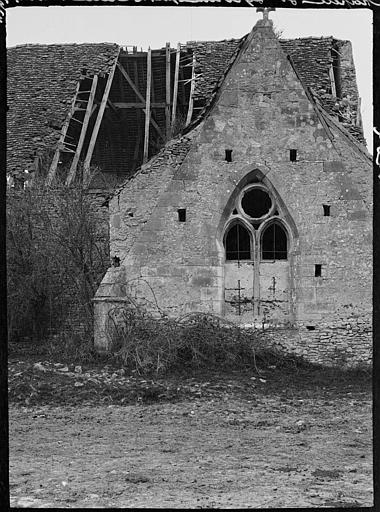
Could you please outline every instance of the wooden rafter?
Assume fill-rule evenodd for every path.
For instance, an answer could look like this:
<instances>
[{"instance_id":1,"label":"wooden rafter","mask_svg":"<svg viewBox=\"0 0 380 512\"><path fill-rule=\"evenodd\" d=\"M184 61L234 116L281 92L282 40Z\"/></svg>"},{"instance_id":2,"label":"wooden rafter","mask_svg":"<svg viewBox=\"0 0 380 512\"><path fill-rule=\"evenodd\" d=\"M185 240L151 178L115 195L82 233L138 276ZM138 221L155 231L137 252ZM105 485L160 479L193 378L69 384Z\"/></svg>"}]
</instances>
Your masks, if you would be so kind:
<instances>
[{"instance_id":1,"label":"wooden rafter","mask_svg":"<svg viewBox=\"0 0 380 512\"><path fill-rule=\"evenodd\" d=\"M362 125L361 106L361 99L362 98L358 97L357 110L356 118L355 122L356 126L357 126L361 127Z\"/></svg>"},{"instance_id":2,"label":"wooden rafter","mask_svg":"<svg viewBox=\"0 0 380 512\"><path fill-rule=\"evenodd\" d=\"M170 137L170 102L171 98L170 83L170 43L166 43L166 50L165 55L166 59L166 77L165 81L166 89L166 103L165 112L166 132L166 138L169 139Z\"/></svg>"},{"instance_id":3,"label":"wooden rafter","mask_svg":"<svg viewBox=\"0 0 380 512\"><path fill-rule=\"evenodd\" d=\"M137 96L141 101L145 102L145 100L136 86L123 66L118 62L117 63L117 67L123 76L129 84Z\"/></svg>"},{"instance_id":4,"label":"wooden rafter","mask_svg":"<svg viewBox=\"0 0 380 512\"><path fill-rule=\"evenodd\" d=\"M118 69L129 84L136 94L140 101L144 103L144 109L145 107L145 99L140 92L133 81L132 80L127 72L122 65L118 62L117 65ZM165 140L164 134L162 132L160 128L151 116L150 117L150 121L153 126L156 130L162 139L163 140Z\"/></svg>"},{"instance_id":5,"label":"wooden rafter","mask_svg":"<svg viewBox=\"0 0 380 512\"><path fill-rule=\"evenodd\" d=\"M331 85L331 89L332 95L336 97L337 96L336 91L336 87L334 73L332 64L331 63L329 70L329 74Z\"/></svg>"},{"instance_id":6,"label":"wooden rafter","mask_svg":"<svg viewBox=\"0 0 380 512\"><path fill-rule=\"evenodd\" d=\"M113 102L108 98L107 101L107 106L109 106L113 112L117 115L119 115L120 114L118 110L119 107Z\"/></svg>"},{"instance_id":7,"label":"wooden rafter","mask_svg":"<svg viewBox=\"0 0 380 512\"><path fill-rule=\"evenodd\" d=\"M87 152L83 167L83 171L84 175L83 177L85 184L89 184L87 182L91 160L97 137L100 127L106 105L109 94L111 87L116 66L118 62L119 52L115 58L115 63L112 67L109 73L105 88L98 112L94 127L92 133Z\"/></svg>"},{"instance_id":8,"label":"wooden rafter","mask_svg":"<svg viewBox=\"0 0 380 512\"><path fill-rule=\"evenodd\" d=\"M176 115L177 102L178 92L179 68L180 58L180 43L178 43L176 53L175 74L174 78L173 95L172 115L171 118L171 136L173 136L174 127Z\"/></svg>"},{"instance_id":9,"label":"wooden rafter","mask_svg":"<svg viewBox=\"0 0 380 512\"><path fill-rule=\"evenodd\" d=\"M73 97L69 112L66 118L62 127L60 136L58 141L56 150L51 163L46 179L46 185L50 186L56 174L58 162L60 156L60 152L63 147L64 142L71 119L75 111L75 107L80 86L80 81L78 81L76 88L75 93Z\"/></svg>"},{"instance_id":10,"label":"wooden rafter","mask_svg":"<svg viewBox=\"0 0 380 512\"><path fill-rule=\"evenodd\" d=\"M178 98L179 102L183 107L185 103L184 98L185 100L185 89L183 81L184 74L183 69L181 64L179 70L179 75L178 86L181 87L181 93Z\"/></svg>"},{"instance_id":11,"label":"wooden rafter","mask_svg":"<svg viewBox=\"0 0 380 512\"><path fill-rule=\"evenodd\" d=\"M95 96L98 81L98 77L96 74L93 78L86 109L81 131L77 147L70 168L66 181L66 185L69 186L73 181L75 176L78 163L83 146L88 125L90 119Z\"/></svg>"},{"instance_id":12,"label":"wooden rafter","mask_svg":"<svg viewBox=\"0 0 380 512\"><path fill-rule=\"evenodd\" d=\"M143 103L122 102L121 102L114 102L113 105L118 109L125 109L134 108L145 109L145 102ZM166 107L166 103L155 103L151 102L151 108L164 108ZM152 92L153 94L153 89Z\"/></svg>"},{"instance_id":13,"label":"wooden rafter","mask_svg":"<svg viewBox=\"0 0 380 512\"><path fill-rule=\"evenodd\" d=\"M189 103L187 117L186 121L185 126L188 126L190 124L193 112L193 100L195 85L195 54L193 54L192 65L192 69L191 86L190 90Z\"/></svg>"},{"instance_id":14,"label":"wooden rafter","mask_svg":"<svg viewBox=\"0 0 380 512\"><path fill-rule=\"evenodd\" d=\"M91 111L90 118L91 118L98 106L97 104L93 104L92 110Z\"/></svg>"},{"instance_id":15,"label":"wooden rafter","mask_svg":"<svg viewBox=\"0 0 380 512\"><path fill-rule=\"evenodd\" d=\"M146 97L145 120L145 125L144 146L143 159L143 163L146 163L148 159L149 139L150 112L150 106L151 84L151 50L149 47L147 57L147 80Z\"/></svg>"},{"instance_id":16,"label":"wooden rafter","mask_svg":"<svg viewBox=\"0 0 380 512\"><path fill-rule=\"evenodd\" d=\"M141 144L140 143L141 139L142 127L141 111L136 109L135 114L136 114L137 130L133 157L132 172L136 170L138 163L138 158ZM137 87L139 87L138 68L138 61L134 58L133 64L134 76L134 80Z\"/></svg>"}]
</instances>

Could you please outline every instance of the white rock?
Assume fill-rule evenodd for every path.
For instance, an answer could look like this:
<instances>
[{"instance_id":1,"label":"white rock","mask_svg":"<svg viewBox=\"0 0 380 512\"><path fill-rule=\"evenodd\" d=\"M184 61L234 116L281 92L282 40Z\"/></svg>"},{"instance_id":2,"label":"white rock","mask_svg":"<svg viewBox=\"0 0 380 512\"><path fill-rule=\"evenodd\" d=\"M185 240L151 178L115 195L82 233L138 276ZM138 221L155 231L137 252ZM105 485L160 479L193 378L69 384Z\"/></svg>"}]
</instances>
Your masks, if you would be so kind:
<instances>
[{"instance_id":1,"label":"white rock","mask_svg":"<svg viewBox=\"0 0 380 512\"><path fill-rule=\"evenodd\" d=\"M33 368L41 371L46 372L47 370L48 369L41 364L43 363L35 363L33 366Z\"/></svg>"}]
</instances>

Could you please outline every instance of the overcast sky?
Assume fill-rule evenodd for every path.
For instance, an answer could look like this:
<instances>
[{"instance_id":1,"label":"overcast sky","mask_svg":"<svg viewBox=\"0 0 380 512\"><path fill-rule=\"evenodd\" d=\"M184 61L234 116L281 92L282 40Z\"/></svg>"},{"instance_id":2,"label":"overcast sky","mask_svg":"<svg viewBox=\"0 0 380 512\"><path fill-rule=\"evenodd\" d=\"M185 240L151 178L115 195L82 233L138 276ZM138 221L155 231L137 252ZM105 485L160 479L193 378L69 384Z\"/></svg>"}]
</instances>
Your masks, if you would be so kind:
<instances>
[{"instance_id":1,"label":"overcast sky","mask_svg":"<svg viewBox=\"0 0 380 512\"><path fill-rule=\"evenodd\" d=\"M178 42L182 43L192 40L219 40L241 37L250 31L256 22L262 15L256 12L256 8L244 7L129 7L125 6L61 7L17 7L6 9L7 47L29 43L51 44L56 43L111 42L126 46L136 46L145 50L149 47L162 48L169 41L174 48ZM317 9L278 9L269 15L284 39L311 36L333 36L339 39L347 39L352 42L359 92L362 99L362 111L364 130L370 153L372 151L372 12L368 9Z\"/></svg>"}]
</instances>

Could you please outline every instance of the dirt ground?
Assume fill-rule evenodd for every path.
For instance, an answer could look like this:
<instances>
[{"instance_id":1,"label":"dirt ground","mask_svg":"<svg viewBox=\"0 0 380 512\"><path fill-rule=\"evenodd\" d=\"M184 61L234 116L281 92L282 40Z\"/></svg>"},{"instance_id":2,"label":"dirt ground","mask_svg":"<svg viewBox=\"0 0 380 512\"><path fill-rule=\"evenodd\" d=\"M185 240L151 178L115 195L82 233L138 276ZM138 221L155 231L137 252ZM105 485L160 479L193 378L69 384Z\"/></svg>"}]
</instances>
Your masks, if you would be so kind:
<instances>
[{"instance_id":1,"label":"dirt ground","mask_svg":"<svg viewBox=\"0 0 380 512\"><path fill-rule=\"evenodd\" d=\"M276 390L274 373L261 378L247 374L241 377L189 379L180 383L178 389L186 385L190 393L169 400L149 403L135 397L133 404L108 399L73 401L25 400L20 386L11 397L10 418L10 490L12 507L142 507L203 508L366 507L373 506L371 415L371 398L369 390L320 388L307 391L292 387ZM49 376L57 382L52 372L36 367L29 373L44 382ZM26 366L11 364L10 386L19 379ZM86 387L77 376L71 379L67 374L64 378L78 393ZM88 388L94 397L96 388ZM61 392L64 398L65 389L62 383ZM23 378L24 391L28 382Z\"/></svg>"}]
</instances>

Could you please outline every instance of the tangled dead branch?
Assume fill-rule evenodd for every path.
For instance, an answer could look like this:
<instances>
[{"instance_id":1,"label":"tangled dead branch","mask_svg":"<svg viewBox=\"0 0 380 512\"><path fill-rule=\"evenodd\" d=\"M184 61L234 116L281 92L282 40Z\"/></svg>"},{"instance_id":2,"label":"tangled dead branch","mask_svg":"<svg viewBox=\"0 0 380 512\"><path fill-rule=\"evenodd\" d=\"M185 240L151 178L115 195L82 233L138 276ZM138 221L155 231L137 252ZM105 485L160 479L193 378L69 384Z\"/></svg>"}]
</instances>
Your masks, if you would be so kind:
<instances>
[{"instance_id":1,"label":"tangled dead branch","mask_svg":"<svg viewBox=\"0 0 380 512\"><path fill-rule=\"evenodd\" d=\"M211 313L194 312L175 318L169 318L164 313L158 318L153 317L131 299L122 305L118 305L109 311L106 329L111 345L113 354L129 369L135 371L139 374L158 373L188 369L213 369L218 368L233 369L247 367L252 367L259 373L257 361L276 357L277 351L266 343L258 329L242 329L231 322Z\"/></svg>"}]
</instances>

